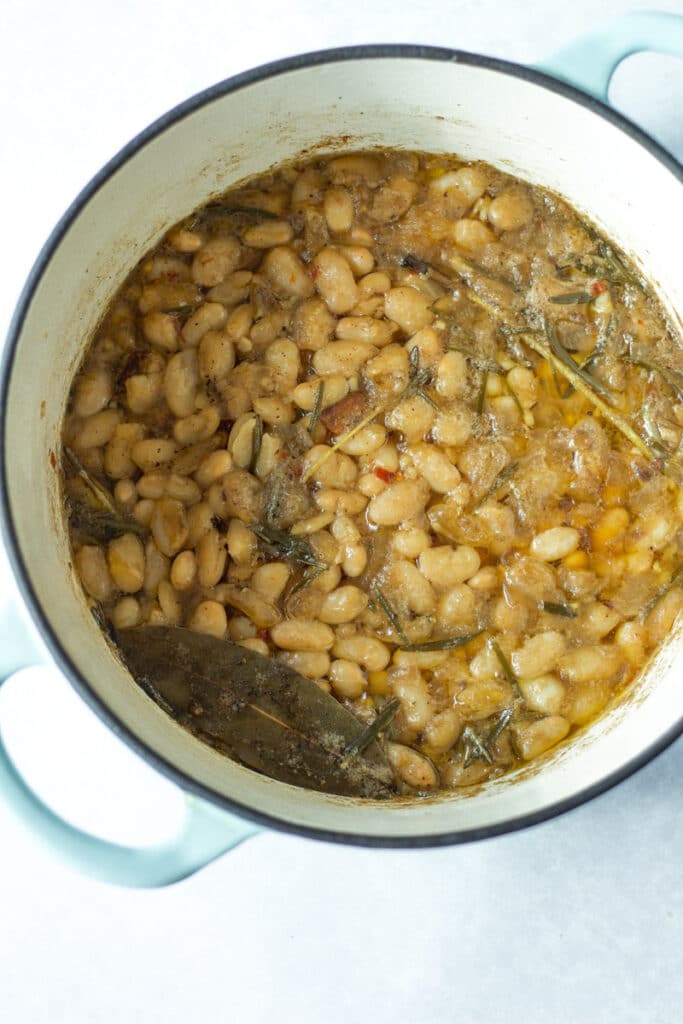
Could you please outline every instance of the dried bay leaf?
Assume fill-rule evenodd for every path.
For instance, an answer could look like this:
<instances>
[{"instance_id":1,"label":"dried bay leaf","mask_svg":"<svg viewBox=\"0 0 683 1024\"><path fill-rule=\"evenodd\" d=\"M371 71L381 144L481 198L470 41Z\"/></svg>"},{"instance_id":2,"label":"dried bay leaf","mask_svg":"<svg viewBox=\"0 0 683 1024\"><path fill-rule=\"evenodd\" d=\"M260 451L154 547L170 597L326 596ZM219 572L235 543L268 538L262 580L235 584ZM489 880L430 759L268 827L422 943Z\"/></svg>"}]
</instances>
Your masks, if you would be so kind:
<instances>
[{"instance_id":1,"label":"dried bay leaf","mask_svg":"<svg viewBox=\"0 0 683 1024\"><path fill-rule=\"evenodd\" d=\"M333 697L283 663L234 644L179 627L145 626L117 632L115 638L124 660L137 682L155 701L198 738L245 765L279 781L337 795L384 799L395 793L392 771L377 740L345 763L344 754L364 732L364 725Z\"/></svg>"}]
</instances>

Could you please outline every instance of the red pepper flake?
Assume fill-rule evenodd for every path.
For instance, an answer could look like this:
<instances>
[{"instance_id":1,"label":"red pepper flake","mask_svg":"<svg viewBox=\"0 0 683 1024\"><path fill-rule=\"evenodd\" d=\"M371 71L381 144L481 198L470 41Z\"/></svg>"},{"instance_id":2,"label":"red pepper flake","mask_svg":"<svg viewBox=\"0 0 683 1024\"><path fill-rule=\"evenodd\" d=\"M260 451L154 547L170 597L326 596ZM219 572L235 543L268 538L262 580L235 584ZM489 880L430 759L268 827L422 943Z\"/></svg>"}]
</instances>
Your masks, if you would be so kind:
<instances>
[{"instance_id":1,"label":"red pepper flake","mask_svg":"<svg viewBox=\"0 0 683 1024\"><path fill-rule=\"evenodd\" d=\"M603 279L596 281L591 285L591 291L592 295L596 297L601 294L607 291L607 282Z\"/></svg>"},{"instance_id":2,"label":"red pepper flake","mask_svg":"<svg viewBox=\"0 0 683 1024\"><path fill-rule=\"evenodd\" d=\"M387 483L391 483L395 478L396 474L382 467L376 467L374 470L374 475L384 482Z\"/></svg>"},{"instance_id":3,"label":"red pepper flake","mask_svg":"<svg viewBox=\"0 0 683 1024\"><path fill-rule=\"evenodd\" d=\"M637 321L638 325L640 325L642 326L644 322L642 319L638 318Z\"/></svg>"},{"instance_id":4,"label":"red pepper flake","mask_svg":"<svg viewBox=\"0 0 683 1024\"><path fill-rule=\"evenodd\" d=\"M266 628L258 628L257 631L257 637L267 643L271 642L270 630Z\"/></svg>"},{"instance_id":5,"label":"red pepper flake","mask_svg":"<svg viewBox=\"0 0 683 1024\"><path fill-rule=\"evenodd\" d=\"M313 263L309 269L309 275L314 282L318 277L320 272L318 264Z\"/></svg>"},{"instance_id":6,"label":"red pepper flake","mask_svg":"<svg viewBox=\"0 0 683 1024\"><path fill-rule=\"evenodd\" d=\"M56 469L56 458L55 454L53 450L49 450L49 458L50 464L53 470Z\"/></svg>"}]
</instances>

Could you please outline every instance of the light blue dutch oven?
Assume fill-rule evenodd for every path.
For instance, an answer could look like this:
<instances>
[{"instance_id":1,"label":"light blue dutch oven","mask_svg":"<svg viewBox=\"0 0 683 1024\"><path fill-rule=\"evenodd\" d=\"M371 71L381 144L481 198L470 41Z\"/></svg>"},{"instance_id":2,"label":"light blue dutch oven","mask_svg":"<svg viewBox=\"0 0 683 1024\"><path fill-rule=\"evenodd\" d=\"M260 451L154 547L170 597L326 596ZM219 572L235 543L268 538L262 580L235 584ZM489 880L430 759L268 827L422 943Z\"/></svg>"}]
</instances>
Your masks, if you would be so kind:
<instances>
[{"instance_id":1,"label":"light blue dutch oven","mask_svg":"<svg viewBox=\"0 0 683 1024\"><path fill-rule=\"evenodd\" d=\"M132 886L164 885L186 876L266 826L348 843L413 847L462 842L513 830L546 819L603 791L649 760L683 731L680 642L674 636L634 690L573 744L550 755L540 772L530 766L470 797L462 794L407 805L357 801L296 789L260 776L224 758L189 735L145 696L107 647L74 581L50 451L56 453L70 379L102 310L129 270L169 225L236 181L321 143L354 147L389 146L451 152L486 161L559 192L592 217L625 250L635 254L672 315L683 308L683 287L678 240L683 219L683 168L658 144L606 105L608 83L617 64L630 53L650 49L683 56L683 19L672 14L631 14L588 36L536 69L451 50L413 46L368 46L318 53L275 63L225 81L177 107L136 138L101 171L62 218L40 254L22 294L7 340L2 373L2 433L0 481L5 542L32 624L21 609L4 609L0 650L2 676L51 657L110 728L187 793L187 812L181 832L162 846L133 850L87 835L61 820L29 790L0 743L0 791L32 830L73 865L101 879Z\"/></svg>"}]
</instances>

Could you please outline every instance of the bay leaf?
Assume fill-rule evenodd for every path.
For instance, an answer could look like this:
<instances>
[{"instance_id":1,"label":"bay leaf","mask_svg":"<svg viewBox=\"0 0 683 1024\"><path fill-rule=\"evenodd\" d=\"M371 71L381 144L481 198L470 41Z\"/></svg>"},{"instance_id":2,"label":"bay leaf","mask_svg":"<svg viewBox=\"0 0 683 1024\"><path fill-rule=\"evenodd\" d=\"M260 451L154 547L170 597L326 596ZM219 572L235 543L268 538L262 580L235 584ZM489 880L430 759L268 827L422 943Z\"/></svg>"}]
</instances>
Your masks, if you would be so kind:
<instances>
[{"instance_id":1,"label":"bay leaf","mask_svg":"<svg viewBox=\"0 0 683 1024\"><path fill-rule=\"evenodd\" d=\"M144 626L116 632L115 640L132 675L143 689L184 727L216 749L255 770L281 782L338 795L383 798L394 795L393 774L379 742L375 741L355 757L343 759L346 751L365 731L365 725L338 701L285 664L235 644L180 627L166 626Z\"/></svg>"}]
</instances>

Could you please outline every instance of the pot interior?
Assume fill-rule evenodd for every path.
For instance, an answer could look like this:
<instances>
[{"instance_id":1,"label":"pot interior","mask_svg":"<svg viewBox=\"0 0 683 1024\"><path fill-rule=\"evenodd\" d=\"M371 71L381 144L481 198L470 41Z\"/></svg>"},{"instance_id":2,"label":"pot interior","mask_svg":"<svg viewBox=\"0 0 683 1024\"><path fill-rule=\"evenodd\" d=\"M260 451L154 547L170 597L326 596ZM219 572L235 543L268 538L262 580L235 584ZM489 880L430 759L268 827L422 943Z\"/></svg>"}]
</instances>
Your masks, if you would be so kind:
<instances>
[{"instance_id":1,"label":"pot interior","mask_svg":"<svg viewBox=\"0 0 683 1024\"><path fill-rule=\"evenodd\" d=\"M585 104L496 65L439 51L389 51L381 55L331 56L322 62L288 66L217 88L149 134L103 174L87 201L76 205L47 251L48 260L27 294L10 372L4 441L9 514L28 582L45 621L82 679L113 722L145 749L208 793L292 826L358 838L401 842L501 829L508 823L540 816L596 787L678 731L683 714L683 690L678 683L679 647L674 636L634 689L571 745L557 749L540 765L523 769L474 793L406 803L364 803L295 789L262 777L227 760L183 731L139 689L108 647L85 604L72 570L54 462L70 382L103 310L133 265L169 226L239 180L301 153L380 146L452 152L469 159L479 158L564 196L640 262L668 310L683 310L683 288L675 224L683 222L683 188L675 172L635 138Z\"/></svg>"}]
</instances>

